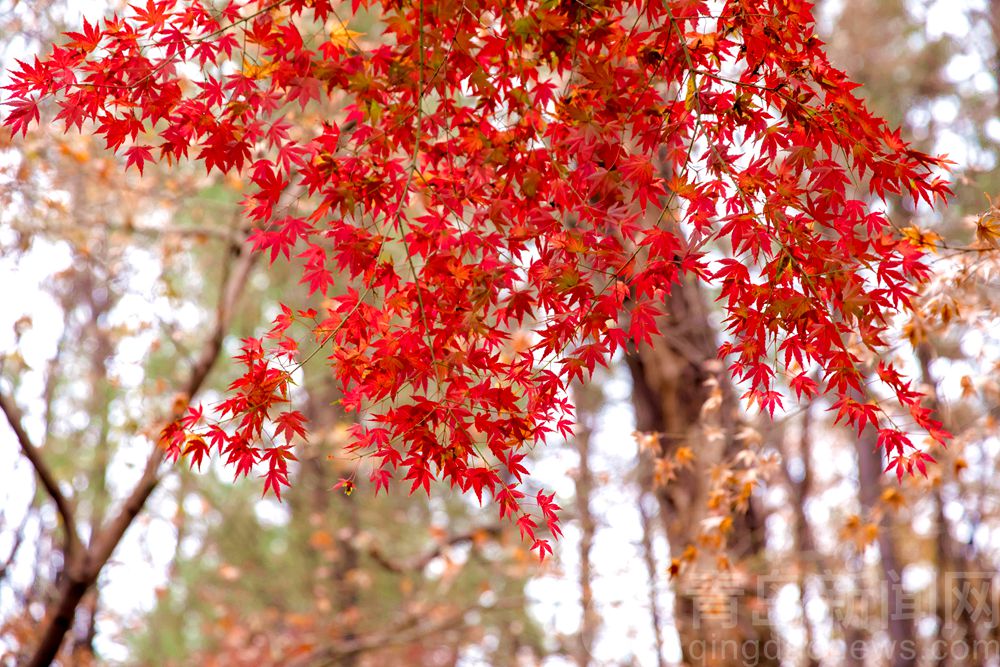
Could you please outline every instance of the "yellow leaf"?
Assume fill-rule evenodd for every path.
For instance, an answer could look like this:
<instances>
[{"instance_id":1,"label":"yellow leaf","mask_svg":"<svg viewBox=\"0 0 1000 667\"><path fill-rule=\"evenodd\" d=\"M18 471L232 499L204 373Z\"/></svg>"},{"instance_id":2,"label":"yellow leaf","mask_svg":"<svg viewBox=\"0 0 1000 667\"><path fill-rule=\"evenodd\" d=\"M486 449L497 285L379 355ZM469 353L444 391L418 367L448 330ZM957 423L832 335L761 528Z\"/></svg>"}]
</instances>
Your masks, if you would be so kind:
<instances>
[{"instance_id":1,"label":"yellow leaf","mask_svg":"<svg viewBox=\"0 0 1000 667\"><path fill-rule=\"evenodd\" d=\"M81 164L87 163L90 159L90 155L85 151L74 147L64 142L60 142L59 149L62 154L70 157Z\"/></svg>"},{"instance_id":2,"label":"yellow leaf","mask_svg":"<svg viewBox=\"0 0 1000 667\"><path fill-rule=\"evenodd\" d=\"M865 523L858 515L852 515L846 520L841 532L841 539L852 541L859 551L863 550L877 538L879 529L876 523Z\"/></svg>"},{"instance_id":3,"label":"yellow leaf","mask_svg":"<svg viewBox=\"0 0 1000 667\"><path fill-rule=\"evenodd\" d=\"M906 504L903 494L896 488L889 487L882 492L881 497L882 502L891 507L898 510Z\"/></svg>"},{"instance_id":4,"label":"yellow leaf","mask_svg":"<svg viewBox=\"0 0 1000 667\"><path fill-rule=\"evenodd\" d=\"M677 465L683 468L689 468L695 459L694 452L688 446L682 446L677 449L674 456Z\"/></svg>"},{"instance_id":5,"label":"yellow leaf","mask_svg":"<svg viewBox=\"0 0 1000 667\"><path fill-rule=\"evenodd\" d=\"M654 484L659 487L665 486L671 481L676 480L675 467L671 462L664 458L656 458L654 466Z\"/></svg>"},{"instance_id":6,"label":"yellow leaf","mask_svg":"<svg viewBox=\"0 0 1000 667\"><path fill-rule=\"evenodd\" d=\"M638 445L640 452L645 452L647 451L655 454L659 449L659 435L654 432L646 432L634 431L632 434Z\"/></svg>"},{"instance_id":7,"label":"yellow leaf","mask_svg":"<svg viewBox=\"0 0 1000 667\"><path fill-rule=\"evenodd\" d=\"M717 33L703 33L691 32L686 35L688 48L691 50L697 50L703 48L707 50L712 50L716 47L717 37Z\"/></svg>"},{"instance_id":8,"label":"yellow leaf","mask_svg":"<svg viewBox=\"0 0 1000 667\"><path fill-rule=\"evenodd\" d=\"M266 61L260 64L255 64L245 56L243 58L243 72L246 77L257 80L265 78L271 75L278 68L278 63L273 61Z\"/></svg>"},{"instance_id":9,"label":"yellow leaf","mask_svg":"<svg viewBox=\"0 0 1000 667\"><path fill-rule=\"evenodd\" d=\"M918 316L913 316L903 327L903 333L909 341L911 345L915 347L927 339L927 332L923 322Z\"/></svg>"},{"instance_id":10,"label":"yellow leaf","mask_svg":"<svg viewBox=\"0 0 1000 667\"><path fill-rule=\"evenodd\" d=\"M977 220L976 232L976 238L977 242L981 247L996 248L1000 239L1000 225L998 225L998 217L995 211L992 209Z\"/></svg>"},{"instance_id":11,"label":"yellow leaf","mask_svg":"<svg viewBox=\"0 0 1000 667\"><path fill-rule=\"evenodd\" d=\"M685 106L687 110L693 110L697 105L698 100L697 96L698 94L695 80L693 74L689 74L687 84L687 88L685 102Z\"/></svg>"},{"instance_id":12,"label":"yellow leaf","mask_svg":"<svg viewBox=\"0 0 1000 667\"><path fill-rule=\"evenodd\" d=\"M354 41L354 38L362 36L364 34L349 29L342 24L338 23L329 29L330 41L339 46L346 48Z\"/></svg>"},{"instance_id":13,"label":"yellow leaf","mask_svg":"<svg viewBox=\"0 0 1000 667\"><path fill-rule=\"evenodd\" d=\"M917 247L924 248L932 251L936 251L941 241L943 240L941 236L932 231L921 230L914 226L910 226L901 230L904 237Z\"/></svg>"}]
</instances>

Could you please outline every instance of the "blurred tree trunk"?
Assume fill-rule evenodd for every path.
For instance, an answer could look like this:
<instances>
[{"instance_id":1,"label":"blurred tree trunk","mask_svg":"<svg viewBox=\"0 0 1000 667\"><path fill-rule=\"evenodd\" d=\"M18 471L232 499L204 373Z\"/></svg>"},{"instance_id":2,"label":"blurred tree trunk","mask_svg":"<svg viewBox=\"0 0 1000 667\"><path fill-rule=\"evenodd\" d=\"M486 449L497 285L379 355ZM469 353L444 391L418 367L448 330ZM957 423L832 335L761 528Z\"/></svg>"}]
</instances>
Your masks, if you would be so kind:
<instances>
[{"instance_id":1,"label":"blurred tree trunk","mask_svg":"<svg viewBox=\"0 0 1000 667\"><path fill-rule=\"evenodd\" d=\"M644 562L646 566L649 586L648 592L650 611L650 619L654 636L654 645L657 661L657 667L665 667L663 648L663 626L660 614L658 588L659 576L653 545L655 533L653 518L645 505L649 492L645 484L640 490L638 505L642 528L642 549Z\"/></svg>"},{"instance_id":2,"label":"blurred tree trunk","mask_svg":"<svg viewBox=\"0 0 1000 667\"><path fill-rule=\"evenodd\" d=\"M996 76L997 68L1000 67L1000 0L989 0L988 6L989 18L994 44L994 55L993 66L994 78L1000 78Z\"/></svg>"},{"instance_id":3,"label":"blurred tree trunk","mask_svg":"<svg viewBox=\"0 0 1000 667\"><path fill-rule=\"evenodd\" d=\"M807 582L810 574L818 574L823 586L828 605L833 598L831 594L830 568L823 562L822 555L818 552L812 526L804 508L812 494L812 466L811 461L813 414L813 403L810 399L804 406L797 456L803 469L799 475L792 474L791 455L785 443L784 429L778 428L770 439L778 445L781 454L783 474L789 490L790 502L795 524L792 528L793 555L805 641L805 654L801 663L807 667L819 667L820 663L815 653L815 639L818 631L807 612ZM848 665L861 665L851 661L849 653L845 657Z\"/></svg>"},{"instance_id":4,"label":"blurred tree trunk","mask_svg":"<svg viewBox=\"0 0 1000 667\"><path fill-rule=\"evenodd\" d=\"M335 451L338 432L342 430L347 417L337 405L340 395L331 376L311 384L305 410L315 441L301 448L299 478L293 486L293 521L304 530L302 546L311 564L318 608L332 605L331 613L339 617L342 641L350 642L356 639L359 616L359 592L357 584L360 557L356 542L360 528L357 510L352 509L356 499L340 491L330 491L336 481L331 477L332 467L323 452ZM358 664L359 653L348 653L337 657L337 665L348 667ZM343 525L323 526L324 522L335 516L343 518ZM314 539L314 535L330 535L333 540L332 549L326 540ZM343 505L333 513L334 504Z\"/></svg>"},{"instance_id":5,"label":"blurred tree trunk","mask_svg":"<svg viewBox=\"0 0 1000 667\"><path fill-rule=\"evenodd\" d=\"M877 443L877 431L870 427L864 430L856 445L858 466L859 500L865 515L870 517L880 514L877 542L879 549L880 574L884 595L881 600L885 605L881 620L886 621L886 630L893 649L891 663L892 667L914 667L917 663L918 650L914 623L915 609L912 598L904 591L902 581L903 566L900 560L892 514L880 512L879 504L885 479L883 457Z\"/></svg>"},{"instance_id":6,"label":"blurred tree trunk","mask_svg":"<svg viewBox=\"0 0 1000 667\"><path fill-rule=\"evenodd\" d=\"M710 370L717 356L717 343L702 292L695 282L687 280L673 288L665 303L666 315L660 325L663 335L627 358L632 376L637 429L641 432L660 434L658 457L669 461L681 447L690 447L696 458L692 470L680 470L676 478L654 489L665 531L674 559L697 540L708 508L711 468L737 453L741 447L733 437L738 403L728 383L721 383L722 397L718 421L724 437L706 438L701 427L701 411L711 393L705 382L717 375ZM765 539L763 522L757 505L752 501L744 514L735 517L725 554L734 567L734 574L748 574L744 581L734 576L726 589L727 618L722 623L699 612L699 607L707 600L701 599L691 572L683 571L677 576L674 618L681 645L684 664L695 666L746 665L745 651L754 651L756 665L778 667L777 646L766 613L767 601L758 599L757 582L753 574L763 555ZM712 576L723 577L729 573L712 572ZM714 571L714 560L707 566Z\"/></svg>"},{"instance_id":7,"label":"blurred tree trunk","mask_svg":"<svg viewBox=\"0 0 1000 667\"><path fill-rule=\"evenodd\" d=\"M591 552L597 527L590 506L594 483L594 479L591 467L591 441L596 417L605 399L599 385L595 382L574 385L573 396L577 412L578 428L574 439L579 459L575 483L575 501L577 518L581 534L579 552L580 563L579 578L582 617L575 656L578 667L588 667L591 663L592 650L599 626L599 617L595 608L593 592L593 572Z\"/></svg>"},{"instance_id":8,"label":"blurred tree trunk","mask_svg":"<svg viewBox=\"0 0 1000 667\"><path fill-rule=\"evenodd\" d=\"M1000 646L997 612L998 592L993 584L994 565L977 554L974 543L963 544L953 537L945 511L941 488L949 480L950 473L946 461L942 461L938 481L931 496L934 511L935 531L936 605L934 611L937 624L937 639L946 650L939 651L941 657L937 665L951 667L980 664L981 651L986 642L993 642L994 647ZM916 351L923 383L929 388L928 404L941 419L946 429L955 432L954 425L949 423L948 415L938 399L937 382L930 370L933 352L931 344L925 341L917 346ZM991 2L991 10L1000 11L1000 2Z\"/></svg>"}]
</instances>

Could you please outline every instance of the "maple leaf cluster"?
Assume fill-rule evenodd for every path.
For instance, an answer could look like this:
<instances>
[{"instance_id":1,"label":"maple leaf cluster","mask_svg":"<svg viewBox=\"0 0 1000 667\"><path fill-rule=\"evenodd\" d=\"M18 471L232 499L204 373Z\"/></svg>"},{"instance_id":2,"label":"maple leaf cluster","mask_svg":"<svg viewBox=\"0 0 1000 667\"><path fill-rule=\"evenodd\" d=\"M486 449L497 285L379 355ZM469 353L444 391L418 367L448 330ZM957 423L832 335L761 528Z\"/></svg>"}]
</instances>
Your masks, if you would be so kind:
<instances>
[{"instance_id":1,"label":"maple leaf cluster","mask_svg":"<svg viewBox=\"0 0 1000 667\"><path fill-rule=\"evenodd\" d=\"M227 421L199 433L200 407L164 433L168 448L198 464L215 446L240 475L263 467L267 490L287 485L292 439L306 433L302 415L288 407L292 369L312 355L298 352L302 339L324 355L341 386L344 407L359 414L349 450L368 463L376 492L400 476L415 491L440 478L481 498L487 491L542 557L552 549L537 529L539 520L558 536L553 498L538 491L536 514L525 508L525 454L550 434L570 435L572 409L565 389L623 348L655 337L665 295L685 274L719 287L729 339L721 348L749 401L774 414L786 383L797 396L831 393L837 416L857 426L875 425L897 471L922 469L927 456L911 443L911 430L947 438L910 385L886 362L877 371L908 417L899 425L866 386L865 350L882 353L890 319L929 274L920 247L896 232L877 202L889 192L932 203L949 192L937 174L947 162L913 150L853 94L854 84L830 65L812 28L811 5L798 0L664 1L580 0L289 0L210 3L151 0L73 34L44 59L20 63L8 88L6 125L25 133L50 97L67 127L88 128L141 172L147 163L192 160L213 172L239 172L250 181L244 204L257 251L300 264L307 291L325 298L323 311L285 308L264 337L245 341L239 360L245 370L218 411ZM378 18L379 35L347 29L361 10ZM332 111L323 122L294 122L310 106Z\"/></svg>"}]
</instances>

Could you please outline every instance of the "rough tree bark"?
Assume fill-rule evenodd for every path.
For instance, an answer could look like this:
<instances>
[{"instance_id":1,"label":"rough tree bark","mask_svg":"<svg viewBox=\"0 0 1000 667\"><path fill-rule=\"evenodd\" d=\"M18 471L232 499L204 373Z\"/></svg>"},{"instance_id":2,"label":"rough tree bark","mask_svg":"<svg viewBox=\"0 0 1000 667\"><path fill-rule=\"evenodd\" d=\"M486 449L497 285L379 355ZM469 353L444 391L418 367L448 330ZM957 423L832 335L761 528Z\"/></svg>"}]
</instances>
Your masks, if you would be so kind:
<instances>
[{"instance_id":1,"label":"rough tree bark","mask_svg":"<svg viewBox=\"0 0 1000 667\"><path fill-rule=\"evenodd\" d=\"M704 296L696 283L687 281L675 286L664 307L668 314L660 324L663 335L627 358L633 381L633 400L638 431L661 433L659 456L670 458L680 446L690 446L697 458L691 471L679 471L678 478L655 490L665 531L674 557L696 540L707 511L710 467L735 454L742 447L733 436L738 404L729 385L722 381L723 401L719 411L724 438L704 438L699 417L710 392L705 382L716 375L711 369L717 356L716 334L710 322ZM759 509L753 501L745 513L736 517L725 554L736 567L749 575L744 582L734 578L734 587L727 586L730 607L726 624L719 625L700 614L698 594L689 575L683 572L677 577L674 618L681 645L684 664L696 667L745 665L747 652L754 651L756 665L778 667L777 646L766 615L767 600L760 600L753 571L759 567L765 544L763 520Z\"/></svg>"}]
</instances>

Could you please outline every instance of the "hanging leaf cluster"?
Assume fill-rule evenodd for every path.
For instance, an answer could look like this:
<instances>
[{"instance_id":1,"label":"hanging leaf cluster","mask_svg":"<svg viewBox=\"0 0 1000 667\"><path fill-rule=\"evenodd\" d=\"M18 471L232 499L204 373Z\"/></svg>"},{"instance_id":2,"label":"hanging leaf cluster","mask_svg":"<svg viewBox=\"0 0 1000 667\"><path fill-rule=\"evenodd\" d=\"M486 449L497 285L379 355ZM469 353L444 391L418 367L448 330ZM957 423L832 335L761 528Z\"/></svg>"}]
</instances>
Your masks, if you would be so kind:
<instances>
[{"instance_id":1,"label":"hanging leaf cluster","mask_svg":"<svg viewBox=\"0 0 1000 667\"><path fill-rule=\"evenodd\" d=\"M305 420L290 404L292 372L314 354L325 358L342 389L343 407L360 415L349 447L377 492L399 478L414 492L440 479L481 499L487 493L543 558L559 529L552 495L525 493L525 456L534 444L572 431L566 388L625 347L655 338L666 294L681 279L699 279L718 289L728 335L721 349L748 401L771 413L783 406L782 386L800 397L830 394L837 417L860 428L873 425L897 473L923 471L928 456L910 440L918 432L947 439L913 387L886 360L878 363L877 379L896 399L888 408L868 384L869 358L885 358L887 328L929 274L922 246L894 229L880 200L891 193L931 205L949 193L940 173L948 161L915 151L860 101L845 74L830 65L814 32L810 3L799 0L352 0L148 1L69 35L46 58L19 63L7 88L5 125L25 134L46 103L55 103L57 121L99 137L140 173L152 163L197 162L209 172L242 175L248 182L244 204L254 247L271 261L294 261L309 292L324 297L322 310L286 305L265 336L245 341L237 361L244 371L206 426L200 406L164 432L165 447L198 463L216 449L240 476L259 470L276 496L287 483L292 441L306 434ZM330 111L323 122L298 122L309 107Z\"/></svg>"}]
</instances>

